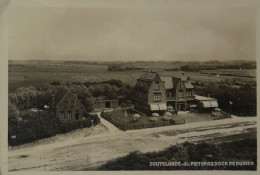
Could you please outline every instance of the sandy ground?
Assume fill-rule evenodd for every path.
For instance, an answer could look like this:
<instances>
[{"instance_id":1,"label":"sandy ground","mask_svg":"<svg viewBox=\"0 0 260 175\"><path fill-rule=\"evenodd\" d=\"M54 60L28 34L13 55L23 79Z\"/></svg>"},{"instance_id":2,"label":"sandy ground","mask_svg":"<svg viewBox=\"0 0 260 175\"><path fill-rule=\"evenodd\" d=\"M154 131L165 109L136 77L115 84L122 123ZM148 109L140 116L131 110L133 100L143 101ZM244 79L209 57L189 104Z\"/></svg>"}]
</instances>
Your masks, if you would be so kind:
<instances>
[{"instance_id":1,"label":"sandy ground","mask_svg":"<svg viewBox=\"0 0 260 175\"><path fill-rule=\"evenodd\" d=\"M109 160L122 156L127 155L129 152L137 150L144 152L161 150L173 144L180 143L187 141L195 141L199 140L223 138L227 136L242 134L241 138L243 138L243 133L246 137L251 134L251 132L253 136L256 132L256 117L249 117L241 118L233 116L232 119L227 119L203 122L169 126L156 128L150 128L138 130L122 131L117 128L106 120L101 118L101 124L95 127L75 131L68 134L58 135L51 138L41 140L31 144L26 144L19 147L15 147L9 148L9 157L8 161L9 167L9 171L26 170L36 170L40 171L59 170L92 170Z\"/></svg>"}]
</instances>

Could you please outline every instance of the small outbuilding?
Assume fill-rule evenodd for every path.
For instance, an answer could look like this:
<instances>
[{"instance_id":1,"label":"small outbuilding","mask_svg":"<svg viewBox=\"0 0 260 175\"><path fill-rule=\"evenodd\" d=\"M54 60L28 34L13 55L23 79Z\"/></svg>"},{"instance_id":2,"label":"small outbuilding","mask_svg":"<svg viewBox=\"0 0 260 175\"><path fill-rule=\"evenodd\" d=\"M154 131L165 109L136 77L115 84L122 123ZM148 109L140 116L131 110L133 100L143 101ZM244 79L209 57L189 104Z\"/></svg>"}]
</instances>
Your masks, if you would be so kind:
<instances>
[{"instance_id":1,"label":"small outbuilding","mask_svg":"<svg viewBox=\"0 0 260 175\"><path fill-rule=\"evenodd\" d=\"M94 100L93 107L94 110L108 108L117 108L119 107L118 102L118 100L116 99L102 99L98 98Z\"/></svg>"},{"instance_id":2,"label":"small outbuilding","mask_svg":"<svg viewBox=\"0 0 260 175\"><path fill-rule=\"evenodd\" d=\"M196 105L198 110L199 109L201 111L208 111L206 112L210 111L214 110L214 109L219 107L218 104L217 99L203 96L195 95L193 96L195 97L194 100L196 104L194 104L194 106Z\"/></svg>"}]
</instances>

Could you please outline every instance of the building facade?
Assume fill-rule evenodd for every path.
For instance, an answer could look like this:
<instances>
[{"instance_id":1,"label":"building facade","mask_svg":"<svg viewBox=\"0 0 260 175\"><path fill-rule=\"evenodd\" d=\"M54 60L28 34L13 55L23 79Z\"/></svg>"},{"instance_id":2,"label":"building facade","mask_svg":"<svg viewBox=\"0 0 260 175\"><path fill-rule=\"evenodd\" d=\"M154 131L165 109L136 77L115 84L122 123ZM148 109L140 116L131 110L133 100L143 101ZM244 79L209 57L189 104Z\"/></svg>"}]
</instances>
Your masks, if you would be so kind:
<instances>
[{"instance_id":1,"label":"building facade","mask_svg":"<svg viewBox=\"0 0 260 175\"><path fill-rule=\"evenodd\" d=\"M182 77L181 78L171 77L161 77L162 81L165 86L167 99L167 105L168 109L169 107L173 109L173 111L182 111L189 110L192 106L194 102L194 88L191 83L189 77L186 79Z\"/></svg>"},{"instance_id":2,"label":"building facade","mask_svg":"<svg viewBox=\"0 0 260 175\"><path fill-rule=\"evenodd\" d=\"M76 120L82 120L83 118L83 113L84 107L80 102L77 97L77 94L73 94L70 90L68 91L63 90L59 90L56 94L52 95L52 98L50 104L49 102L50 109L51 111L55 113L55 114L61 121Z\"/></svg>"},{"instance_id":3,"label":"building facade","mask_svg":"<svg viewBox=\"0 0 260 175\"><path fill-rule=\"evenodd\" d=\"M166 90L164 86L158 73L157 72L147 71L138 78L136 83L135 90L132 101L133 100L135 104L135 108L140 111L142 111L149 114L154 112L161 113L165 112L167 110L166 101L167 101L166 94Z\"/></svg>"},{"instance_id":4,"label":"building facade","mask_svg":"<svg viewBox=\"0 0 260 175\"><path fill-rule=\"evenodd\" d=\"M116 108L120 107L118 105L118 100L116 99L104 100L106 99L95 99L94 103L93 104L93 108L94 110L108 108Z\"/></svg>"}]
</instances>

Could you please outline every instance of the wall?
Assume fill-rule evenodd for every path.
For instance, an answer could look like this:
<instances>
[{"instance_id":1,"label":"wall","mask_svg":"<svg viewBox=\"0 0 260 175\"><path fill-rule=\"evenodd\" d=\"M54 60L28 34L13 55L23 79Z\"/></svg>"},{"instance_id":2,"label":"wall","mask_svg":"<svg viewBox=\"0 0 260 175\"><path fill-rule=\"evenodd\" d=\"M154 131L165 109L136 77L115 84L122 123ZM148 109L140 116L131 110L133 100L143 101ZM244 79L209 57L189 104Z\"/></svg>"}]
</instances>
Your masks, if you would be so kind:
<instances>
[{"instance_id":1,"label":"wall","mask_svg":"<svg viewBox=\"0 0 260 175\"><path fill-rule=\"evenodd\" d=\"M109 102L110 108L118 108L118 100L96 100L93 104L93 108L96 109L102 109L106 108L106 102Z\"/></svg>"},{"instance_id":2,"label":"wall","mask_svg":"<svg viewBox=\"0 0 260 175\"><path fill-rule=\"evenodd\" d=\"M63 99L61 103L57 106L56 110L56 114L61 120L62 122L61 116L62 112L64 112L66 120L67 120L68 116L67 115L69 111L72 113L72 119L70 120L75 120L75 112L78 111L79 113L79 120L82 120L83 118L83 110L84 108L82 104L76 99L72 93L68 93ZM72 99L75 102L73 103L72 104ZM67 101L68 103L65 102Z\"/></svg>"},{"instance_id":3,"label":"wall","mask_svg":"<svg viewBox=\"0 0 260 175\"><path fill-rule=\"evenodd\" d=\"M166 97L166 90L161 80L160 79L159 75L157 74L154 81L151 84L148 91L148 104L155 103L166 103L167 98ZM154 93L157 92L161 92L161 102L154 102ZM159 84L159 88L157 91L155 88L156 86L155 85L158 80Z\"/></svg>"}]
</instances>

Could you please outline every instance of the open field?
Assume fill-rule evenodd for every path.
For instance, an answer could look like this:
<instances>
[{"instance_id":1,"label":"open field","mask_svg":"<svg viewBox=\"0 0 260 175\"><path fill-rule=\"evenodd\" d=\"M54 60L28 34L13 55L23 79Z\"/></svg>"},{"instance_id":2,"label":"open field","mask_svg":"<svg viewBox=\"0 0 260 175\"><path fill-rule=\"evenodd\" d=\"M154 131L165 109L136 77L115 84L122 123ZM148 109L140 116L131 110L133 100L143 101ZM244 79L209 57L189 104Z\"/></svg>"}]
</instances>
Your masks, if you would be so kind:
<instances>
[{"instance_id":1,"label":"open field","mask_svg":"<svg viewBox=\"0 0 260 175\"><path fill-rule=\"evenodd\" d=\"M65 82L72 82L77 81L81 82L92 81L103 81L107 80L114 79L120 80L130 85L134 85L136 82L136 80L140 75L142 71L138 70L134 70L118 72L112 72L107 70L109 63L99 64L83 64L67 63L50 61L38 62L18 62L12 61L9 65L9 73L8 77L10 90L14 89L18 87L27 86L36 86L42 83L48 83L59 80ZM249 75L253 77L239 77L243 81L256 81L255 74L256 76L256 70L224 70L204 70L201 72L206 72L222 74L232 74L236 76L223 76L217 77L214 75L210 75L210 81L214 82L222 80L230 80L239 76L247 76ZM145 69L150 70L156 71L162 76L176 76L180 77L183 73L179 71L165 71L165 65L157 66L138 66ZM196 81L209 82L209 74L202 74L199 72L185 72L183 76L189 76L192 81Z\"/></svg>"},{"instance_id":2,"label":"open field","mask_svg":"<svg viewBox=\"0 0 260 175\"><path fill-rule=\"evenodd\" d=\"M178 143L182 143L186 141L194 142L195 141L212 139L220 143L233 140L238 140L246 138L256 138L256 117L247 117L241 118L233 116L231 119L193 123L182 125L178 125L155 128L142 129L142 130L121 131L114 126L112 124L101 118L101 124L95 128L99 133L88 131L88 129L84 129L71 135L66 139L61 135L54 138L49 138L44 141L38 142L35 145L31 144L21 147L11 147L9 153L9 171L32 170L94 170L101 165L112 159L127 155L129 152L137 150L143 152L159 151L171 145Z\"/></svg>"},{"instance_id":3,"label":"open field","mask_svg":"<svg viewBox=\"0 0 260 175\"><path fill-rule=\"evenodd\" d=\"M238 76L250 76L255 77L256 75L256 70L254 69L241 69L243 70L235 69L219 69L217 70L203 70L200 72L204 73L219 74L228 74Z\"/></svg>"}]
</instances>

